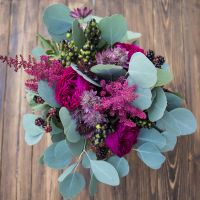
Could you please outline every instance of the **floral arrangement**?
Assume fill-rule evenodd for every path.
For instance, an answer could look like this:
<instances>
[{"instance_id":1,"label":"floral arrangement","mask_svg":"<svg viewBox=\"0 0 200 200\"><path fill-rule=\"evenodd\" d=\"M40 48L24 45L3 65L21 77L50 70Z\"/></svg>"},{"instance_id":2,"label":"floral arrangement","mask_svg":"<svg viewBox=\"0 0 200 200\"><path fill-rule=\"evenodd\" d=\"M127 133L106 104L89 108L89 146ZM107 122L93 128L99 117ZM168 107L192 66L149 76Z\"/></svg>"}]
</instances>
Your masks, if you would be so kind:
<instances>
[{"instance_id":1,"label":"floral arrangement","mask_svg":"<svg viewBox=\"0 0 200 200\"><path fill-rule=\"evenodd\" d=\"M72 11L63 4L54 4L45 9L43 20L52 39L51 41L38 34L42 47L36 47L32 52L33 57L29 56L28 60L24 60L23 56L12 58L5 56L0 56L0 60L6 63L16 71L22 68L30 77L25 83L27 101L33 111L33 114L25 114L23 120L23 126L25 130L25 140L30 145L36 144L44 137L51 137L52 143L41 156L40 163L56 169L65 169L58 179L60 192L64 198L69 199L73 198L85 187L85 179L78 171L78 166L81 165L90 171L91 178L89 186L90 195L95 195L96 187L99 182L114 186L120 185L120 178L129 174L129 165L124 156L134 151L143 162L152 169L159 169L165 160L164 152L173 150L178 136L194 133L197 126L195 118L191 112L183 107L183 100L181 96L165 87L173 78L168 65L163 56L157 55L151 50L146 51L138 46L138 40L142 34L133 32L127 30L127 24L123 16L117 14L102 18L91 15L92 10L86 8L77 8Z\"/></svg>"}]
</instances>

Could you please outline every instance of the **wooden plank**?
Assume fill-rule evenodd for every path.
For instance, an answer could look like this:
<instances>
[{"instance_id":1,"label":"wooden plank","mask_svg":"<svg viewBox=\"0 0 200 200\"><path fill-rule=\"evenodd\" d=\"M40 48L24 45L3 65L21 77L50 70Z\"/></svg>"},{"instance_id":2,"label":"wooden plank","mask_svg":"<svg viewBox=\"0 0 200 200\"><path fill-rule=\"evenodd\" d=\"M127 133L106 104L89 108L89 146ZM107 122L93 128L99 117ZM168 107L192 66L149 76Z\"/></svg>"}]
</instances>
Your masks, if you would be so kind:
<instances>
[{"instance_id":1,"label":"wooden plank","mask_svg":"<svg viewBox=\"0 0 200 200\"><path fill-rule=\"evenodd\" d=\"M157 186L156 178L157 176L157 172L151 170L145 165L141 162L136 153L137 152L132 152L128 157L129 162L130 166L130 172L126 179L126 185L125 192L127 200L144 200L155 199L155 197ZM143 0L125 0L124 9L125 7L125 14L129 27L131 31L139 32L143 35L140 41L140 46L146 50L154 48L154 32L152 24L153 24L153 5L151 0L147 1Z\"/></svg>"},{"instance_id":2,"label":"wooden plank","mask_svg":"<svg viewBox=\"0 0 200 200\"><path fill-rule=\"evenodd\" d=\"M9 54L8 53L8 49L9 39L10 28L9 23L4 24L5 19L9 20L10 19L11 7L11 3L7 1L8 2L0 2L0 11L1 9L0 16L0 54L5 55ZM4 100L6 89L6 83L7 73L7 69L5 64L0 63L0 179L1 179L2 170L1 172L2 161L2 156L4 129L4 121L5 117L4 106L5 98ZM1 184L0 187L1 189ZM1 198L1 194L0 196Z\"/></svg>"},{"instance_id":3,"label":"wooden plank","mask_svg":"<svg viewBox=\"0 0 200 200\"><path fill-rule=\"evenodd\" d=\"M4 102L4 110L3 110L5 118L4 117L3 125L4 129L2 131L4 135L2 143L2 154L1 177L1 186L0 199L5 200L9 199L10 200L15 200L17 196L17 183L19 172L18 164L19 148L20 148L19 143L20 118L20 111L22 94L21 92L22 88L20 84L21 76L21 72L16 73L12 70L7 70L6 90ZM21 0L20 2L12 1L11 10L12 15L9 15L12 17L7 16L3 17L4 21L3 26L5 23L5 21L10 20L10 25L9 46L8 44L9 50L8 54L13 56L17 53L22 53L24 35L23 35L25 7L24 3ZM28 179L28 176L23 179Z\"/></svg>"},{"instance_id":4,"label":"wooden plank","mask_svg":"<svg viewBox=\"0 0 200 200\"><path fill-rule=\"evenodd\" d=\"M199 70L200 62L199 56L200 54L199 44L200 29L199 24L200 26L200 1L196 0L189 1L183 0L182 7L182 16L183 24L182 28L183 32L183 36L184 50L183 55L185 76L184 80L186 87L185 93L187 98L186 99L188 107L192 109L197 118L198 124L200 124L200 111L198 108L197 110L200 99L200 68ZM200 192L199 188L200 182L199 175L200 177L200 139L199 134L200 130L198 125L197 133L192 136L188 138L187 142L189 143L188 164L189 170L187 176L187 184L188 188L187 193L187 199L200 199Z\"/></svg>"}]
</instances>

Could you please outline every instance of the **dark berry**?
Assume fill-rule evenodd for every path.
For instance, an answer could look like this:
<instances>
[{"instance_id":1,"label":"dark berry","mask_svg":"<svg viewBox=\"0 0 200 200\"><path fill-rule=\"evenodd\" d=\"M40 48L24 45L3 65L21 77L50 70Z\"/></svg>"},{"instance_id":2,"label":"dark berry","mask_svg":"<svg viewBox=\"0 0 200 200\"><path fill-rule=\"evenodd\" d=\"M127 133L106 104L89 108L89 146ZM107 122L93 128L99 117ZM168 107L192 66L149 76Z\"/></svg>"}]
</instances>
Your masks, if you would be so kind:
<instances>
[{"instance_id":1,"label":"dark berry","mask_svg":"<svg viewBox=\"0 0 200 200\"><path fill-rule=\"evenodd\" d=\"M50 108L48 112L48 114L50 117L54 117L56 114L56 109L54 108Z\"/></svg>"},{"instance_id":2,"label":"dark berry","mask_svg":"<svg viewBox=\"0 0 200 200\"><path fill-rule=\"evenodd\" d=\"M35 125L37 126L41 126L46 122L41 118L40 117L35 120Z\"/></svg>"},{"instance_id":3,"label":"dark berry","mask_svg":"<svg viewBox=\"0 0 200 200\"><path fill-rule=\"evenodd\" d=\"M39 96L35 95L33 99L37 104L43 104L44 102L44 100Z\"/></svg>"},{"instance_id":4,"label":"dark berry","mask_svg":"<svg viewBox=\"0 0 200 200\"><path fill-rule=\"evenodd\" d=\"M46 133L50 133L52 130L52 128L49 124L45 126L45 131Z\"/></svg>"},{"instance_id":5,"label":"dark berry","mask_svg":"<svg viewBox=\"0 0 200 200\"><path fill-rule=\"evenodd\" d=\"M165 63L165 60L163 56L157 56L158 62L161 66L162 65Z\"/></svg>"},{"instance_id":6,"label":"dark berry","mask_svg":"<svg viewBox=\"0 0 200 200\"><path fill-rule=\"evenodd\" d=\"M107 147L103 146L104 147L98 146L96 149L96 155L98 160L102 160L106 158L108 154L109 150Z\"/></svg>"},{"instance_id":7,"label":"dark berry","mask_svg":"<svg viewBox=\"0 0 200 200\"><path fill-rule=\"evenodd\" d=\"M154 58L155 54L153 50L148 50L146 54L147 58L150 58L148 59L152 61Z\"/></svg>"}]
</instances>

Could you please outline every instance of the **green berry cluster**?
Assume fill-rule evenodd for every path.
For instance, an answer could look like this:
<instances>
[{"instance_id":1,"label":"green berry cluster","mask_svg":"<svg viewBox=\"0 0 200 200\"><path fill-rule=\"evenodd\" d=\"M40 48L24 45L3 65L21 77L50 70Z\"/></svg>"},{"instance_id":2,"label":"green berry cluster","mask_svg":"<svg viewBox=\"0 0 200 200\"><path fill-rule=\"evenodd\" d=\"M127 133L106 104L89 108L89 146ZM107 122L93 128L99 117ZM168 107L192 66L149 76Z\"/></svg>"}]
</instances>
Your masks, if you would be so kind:
<instances>
[{"instance_id":1,"label":"green berry cluster","mask_svg":"<svg viewBox=\"0 0 200 200\"><path fill-rule=\"evenodd\" d=\"M79 53L78 60L79 58L79 64L82 63L86 64L90 66L93 66L91 65L95 64L95 59L97 46L101 38L101 32L95 19L91 19L93 20L89 21L84 31L85 39L86 37L86 42L82 48Z\"/></svg>"},{"instance_id":2,"label":"green berry cluster","mask_svg":"<svg viewBox=\"0 0 200 200\"><path fill-rule=\"evenodd\" d=\"M61 54L61 59L63 66L66 66L71 64L71 62L72 62L76 63L78 58L78 46L77 48L73 40L69 41L63 41L63 46Z\"/></svg>"},{"instance_id":3,"label":"green berry cluster","mask_svg":"<svg viewBox=\"0 0 200 200\"><path fill-rule=\"evenodd\" d=\"M139 128L153 128L151 127L155 124L147 119L141 119L136 117L136 118L133 119L133 120L137 125Z\"/></svg>"}]
</instances>

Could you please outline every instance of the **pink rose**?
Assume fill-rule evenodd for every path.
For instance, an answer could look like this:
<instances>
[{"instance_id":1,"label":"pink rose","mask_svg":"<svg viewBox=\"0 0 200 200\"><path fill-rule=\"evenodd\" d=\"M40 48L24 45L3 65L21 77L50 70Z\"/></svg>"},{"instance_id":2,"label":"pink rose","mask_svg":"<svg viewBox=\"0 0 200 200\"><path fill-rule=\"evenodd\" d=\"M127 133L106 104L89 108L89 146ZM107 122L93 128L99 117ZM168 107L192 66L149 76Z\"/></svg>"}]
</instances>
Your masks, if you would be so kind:
<instances>
[{"instance_id":1,"label":"pink rose","mask_svg":"<svg viewBox=\"0 0 200 200\"><path fill-rule=\"evenodd\" d=\"M142 52L141 53L145 54L145 51L141 48L138 46L133 44L123 43L116 43L115 45L116 47L126 49L127 52L128 50L128 60L129 62L131 57L134 53L138 52Z\"/></svg>"},{"instance_id":2,"label":"pink rose","mask_svg":"<svg viewBox=\"0 0 200 200\"><path fill-rule=\"evenodd\" d=\"M77 108L80 104L81 99L80 98L82 94L85 90L90 90L92 86L75 71L71 68L73 67L67 67L64 71L64 72L61 78L57 81L55 91L55 96L56 100L60 105L65 107L70 111L71 111Z\"/></svg>"},{"instance_id":3,"label":"pink rose","mask_svg":"<svg viewBox=\"0 0 200 200\"><path fill-rule=\"evenodd\" d=\"M107 146L112 152L120 157L121 157L129 153L131 150L133 146L137 141L137 137L139 133L139 128L137 127L132 127L126 126L123 124L119 123L116 128L115 132L112 133L107 136L106 140L106 144Z\"/></svg>"}]
</instances>

